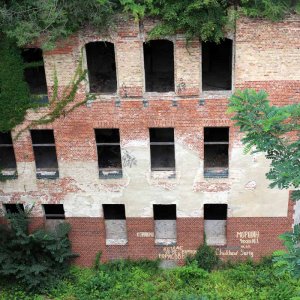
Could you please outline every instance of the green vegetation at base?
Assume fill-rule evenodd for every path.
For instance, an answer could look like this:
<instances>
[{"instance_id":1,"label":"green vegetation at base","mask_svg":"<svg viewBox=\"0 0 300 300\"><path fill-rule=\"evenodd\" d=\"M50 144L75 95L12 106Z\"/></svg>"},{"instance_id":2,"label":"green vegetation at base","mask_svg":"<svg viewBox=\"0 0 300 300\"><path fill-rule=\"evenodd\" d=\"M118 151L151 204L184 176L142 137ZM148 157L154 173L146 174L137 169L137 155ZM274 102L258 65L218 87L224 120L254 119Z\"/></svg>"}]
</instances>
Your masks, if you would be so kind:
<instances>
[{"instance_id":1,"label":"green vegetation at base","mask_svg":"<svg viewBox=\"0 0 300 300\"><path fill-rule=\"evenodd\" d=\"M256 300L300 300L300 281L292 278L288 273L276 275L271 260L265 260L258 264L252 262L238 263L210 273L200 268L194 263L189 265L168 270L162 270L157 267L159 263L145 260L140 261L120 260L100 265L98 270L73 267L69 276L61 281L45 295L27 294L19 287L14 284L2 282L0 289L0 300L7 300L11 299L26 300L30 299L37 300L48 299L67 300L130 299L147 300L151 299L194 300L198 299L215 300L219 299Z\"/></svg>"},{"instance_id":2,"label":"green vegetation at base","mask_svg":"<svg viewBox=\"0 0 300 300\"><path fill-rule=\"evenodd\" d=\"M57 283L57 281L68 273L70 259L75 256L71 249L71 244L68 237L70 229L70 225L66 223L60 224L51 230L45 230L41 228L29 232L29 226L30 220L29 216L32 209L23 211L18 207L18 213L6 213L7 224L0 224L0 278L8 282L17 282L22 288L22 290L35 291L44 291ZM4 299L9 299L9 295ZM12 299L21 299L17 297Z\"/></svg>"}]
</instances>

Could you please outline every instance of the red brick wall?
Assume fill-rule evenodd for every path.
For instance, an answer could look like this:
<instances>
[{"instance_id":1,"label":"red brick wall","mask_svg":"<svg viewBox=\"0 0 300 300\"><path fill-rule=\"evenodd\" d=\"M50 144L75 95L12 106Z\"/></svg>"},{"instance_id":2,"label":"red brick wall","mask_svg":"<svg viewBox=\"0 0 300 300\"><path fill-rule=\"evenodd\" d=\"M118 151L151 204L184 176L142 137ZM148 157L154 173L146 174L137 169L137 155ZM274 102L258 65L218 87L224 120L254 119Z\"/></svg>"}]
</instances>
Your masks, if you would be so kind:
<instances>
[{"instance_id":1,"label":"red brick wall","mask_svg":"<svg viewBox=\"0 0 300 300\"><path fill-rule=\"evenodd\" d=\"M240 144L240 135L226 111L228 102L226 94L209 96L201 93L201 47L199 41L192 41L188 50L181 34L172 38L175 49L175 86L183 80L187 89L164 94L144 94L144 80L142 52L143 39L140 34L140 29L136 23L122 24L111 40L115 43L118 78L118 94L114 95L99 96L89 107L81 106L65 117L63 116L51 124L38 127L54 129L58 161L64 163L73 162L97 162L97 151L95 143L94 128L120 128L121 143L137 140L149 140L149 127L175 127L175 140L184 137L184 144L196 154L199 159L203 159L203 140L196 134L202 135L204 126L230 126L230 151L234 144ZM295 66L299 65L299 37L297 38L300 23L290 21L277 24L244 20L238 23L234 44L236 57L234 71L234 85L236 89L251 88L267 90L274 105L283 105L300 101L300 83ZM81 265L91 265L98 250L103 251L103 260L122 257L140 258L142 257L155 258L159 256L178 258L182 264L182 255L195 250L203 241L203 219L199 217L177 217L177 248L159 246L155 246L153 237L138 237L136 232L154 232L154 223L152 218L127 218L128 246L105 246L105 230L103 218L97 217L71 217L66 219L72 226L71 238L74 252L81 254L75 261ZM281 247L281 242L277 239L278 234L291 230L293 221L293 209L290 201L288 217L229 217L227 224L227 246L220 248L224 258L244 258L240 251L253 252L254 260L275 250ZM82 192L73 178L66 176L53 181L35 180L35 173L22 175L19 168L19 174L25 182L15 181L15 191L10 183L0 185L0 200L4 203L26 202L26 197L36 200L36 205L40 210L38 216L42 213L40 208L42 203L63 203L68 195ZM61 87L65 86L73 74L81 49L85 42L102 39L94 33L82 33L77 36L73 36L68 40L59 42L57 48L44 54L47 77L50 92L52 83L51 78L56 67ZM191 183L189 192L198 195L204 192L225 192L232 190L232 182L228 180L212 182L202 180ZM35 161L29 132L27 130L14 144L17 162L25 164ZM243 249L237 233L259 231L258 241ZM28 124L28 120L35 119L46 112L46 107L37 112L30 112L24 125ZM31 229L43 226L43 218L34 217ZM115 183L97 182L101 188L114 188ZM84 86L77 94L78 101L84 97ZM120 108L115 105L116 97L120 97ZM206 100L203 106L198 105L200 98ZM141 193L148 193L147 187L141 188ZM199 201L199 211L203 205L203 200ZM144 107L143 100L148 100L148 106ZM171 106L175 98L178 106ZM89 175L98 179L96 172ZM115 187L117 192L122 188ZM145 27L154 25L149 23Z\"/></svg>"}]
</instances>

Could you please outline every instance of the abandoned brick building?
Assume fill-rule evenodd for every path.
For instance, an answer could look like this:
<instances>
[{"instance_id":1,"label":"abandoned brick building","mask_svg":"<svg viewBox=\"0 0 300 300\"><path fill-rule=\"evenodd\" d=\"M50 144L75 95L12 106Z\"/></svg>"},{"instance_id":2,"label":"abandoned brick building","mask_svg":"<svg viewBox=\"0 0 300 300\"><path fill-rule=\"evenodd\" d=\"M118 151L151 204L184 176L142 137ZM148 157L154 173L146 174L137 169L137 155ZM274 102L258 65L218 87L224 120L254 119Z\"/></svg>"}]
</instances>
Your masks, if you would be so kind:
<instances>
[{"instance_id":1,"label":"abandoned brick building","mask_svg":"<svg viewBox=\"0 0 300 300\"><path fill-rule=\"evenodd\" d=\"M96 94L95 100L89 102L49 125L42 125L26 131L14 141L15 132L0 134L0 167L7 180L0 183L0 203L4 211L16 211L16 202L24 206L35 204L32 214L32 227L49 226L66 220L73 226L70 235L74 252L78 253L77 264L90 265L98 251L102 251L104 260L119 258L159 258L174 263L181 263L186 255L193 253L206 237L207 243L216 247L217 253L224 258L258 258L282 247L277 235L291 229L294 222L299 222L299 207L294 205L287 190L269 189L265 174L268 170L268 163L263 154L244 155L240 132L226 112L228 99L234 90L248 87L267 90L274 105L281 105L300 102L300 18L294 17L277 23L239 18L235 32L229 32L221 43L191 41L187 43L183 34L157 40L147 40L147 34L155 23L149 20L139 24L131 21L119 25L116 31L105 37L87 29L57 44L55 49L44 53L38 48L23 49L23 57L26 62L40 62L39 66L26 69L24 74L32 94L40 94L43 102L47 103L56 69L60 88L68 85L82 56L85 67L88 71L87 79L78 91L76 101L84 99L86 92ZM27 113L26 120L17 130L26 126L29 122L47 113L46 106Z\"/></svg>"}]
</instances>

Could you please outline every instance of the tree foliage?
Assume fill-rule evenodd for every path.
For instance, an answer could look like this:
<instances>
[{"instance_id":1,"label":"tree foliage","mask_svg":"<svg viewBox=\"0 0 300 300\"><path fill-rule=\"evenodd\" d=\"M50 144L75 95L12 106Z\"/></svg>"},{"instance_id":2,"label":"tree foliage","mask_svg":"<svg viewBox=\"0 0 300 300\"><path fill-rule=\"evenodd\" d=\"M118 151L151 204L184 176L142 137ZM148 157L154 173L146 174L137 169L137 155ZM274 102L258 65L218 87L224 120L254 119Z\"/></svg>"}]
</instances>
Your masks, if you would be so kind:
<instances>
[{"instance_id":1,"label":"tree foliage","mask_svg":"<svg viewBox=\"0 0 300 300\"><path fill-rule=\"evenodd\" d=\"M70 230L70 225L66 223L58 225L55 231L49 232L41 228L29 233L28 227L30 220L29 216L30 210L23 212L20 208L18 213L7 213L5 216L10 226L0 225L0 274L2 278L6 278L10 280L16 281L23 285L26 289L33 290L42 290L58 278L65 274L68 269L70 260L75 256L72 252L70 242L68 238L68 234Z\"/></svg>"},{"instance_id":2,"label":"tree foliage","mask_svg":"<svg viewBox=\"0 0 300 300\"><path fill-rule=\"evenodd\" d=\"M60 38L66 37L80 28L86 26L91 25L99 29L109 26L113 20L114 13L117 1L103 0L74 0L70 1L62 0L50 0L46 1L34 0L9 0L0 5L0 28L7 36L16 40L19 47L33 41L37 38L42 37L44 42L44 48L53 46L53 42Z\"/></svg>"},{"instance_id":3,"label":"tree foliage","mask_svg":"<svg viewBox=\"0 0 300 300\"><path fill-rule=\"evenodd\" d=\"M254 149L254 152L262 152L266 153L266 158L271 161L270 169L266 176L271 181L270 188L278 187L280 189L289 189L294 190L293 195L294 200L300 199L300 138L300 103L283 106L271 106L266 91L261 91L257 92L251 89L247 89L243 91L238 91L230 98L229 111L235 114L232 118L240 128L241 132L246 133L242 140L245 145L245 153Z\"/></svg>"},{"instance_id":4,"label":"tree foliage","mask_svg":"<svg viewBox=\"0 0 300 300\"><path fill-rule=\"evenodd\" d=\"M283 240L285 246L288 251L275 251L273 261L275 262L275 266L277 274L282 274L286 272L293 274L296 278L300 278L300 224L294 226L294 232L287 232L279 236L281 240Z\"/></svg>"},{"instance_id":5,"label":"tree foliage","mask_svg":"<svg viewBox=\"0 0 300 300\"><path fill-rule=\"evenodd\" d=\"M21 133L31 128L33 128L39 125L43 125L51 123L62 116L66 116L67 114L71 112L78 107L84 104L88 101L94 100L96 95L90 94L86 94L83 100L75 103L76 94L82 83L86 78L87 70L84 70L82 64L82 56L79 61L73 77L67 86L64 87L62 91L59 91L59 84L56 72L54 72L54 83L51 100L49 101L48 112L42 116L38 119L32 121L25 127L21 130L17 132L16 139L20 136Z\"/></svg>"},{"instance_id":6,"label":"tree foliage","mask_svg":"<svg viewBox=\"0 0 300 300\"><path fill-rule=\"evenodd\" d=\"M245 145L245 151L264 152L267 159L271 160L270 170L266 175L271 182L270 187L277 187L281 189L293 189L293 200L300 200L300 122L300 103L278 107L270 105L266 91L261 91L257 92L251 89L247 89L243 91L238 91L230 98L229 111L236 114L231 118L245 135L242 140ZM296 225L293 232L287 232L279 237L283 240L287 251L276 251L274 259L278 272L282 273L287 271L300 278L300 232L299 225Z\"/></svg>"},{"instance_id":7,"label":"tree foliage","mask_svg":"<svg viewBox=\"0 0 300 300\"><path fill-rule=\"evenodd\" d=\"M14 44L14 43L0 35L0 111L0 131L4 132L9 130L23 121L27 109L33 106L30 100L29 88L27 84L24 80L24 64L21 57L20 52Z\"/></svg>"},{"instance_id":8,"label":"tree foliage","mask_svg":"<svg viewBox=\"0 0 300 300\"><path fill-rule=\"evenodd\" d=\"M65 37L85 26L92 26L102 32L106 33L108 27L112 26L121 14L132 16L137 20L147 17L158 17L162 23L155 27L151 35L153 37L169 35L179 31L185 33L188 38L199 38L204 41L209 40L218 41L223 37L225 28L230 24L232 25L235 18L239 13L251 17L261 17L275 21L279 20L289 13L294 12L299 12L300 6L295 0L219 0L102 0L50 0L46 1L32 0L6 0L0 6L0 25L2 30L6 35L15 39L20 47L42 36L44 37L44 47L50 47L58 37Z\"/></svg>"}]
</instances>

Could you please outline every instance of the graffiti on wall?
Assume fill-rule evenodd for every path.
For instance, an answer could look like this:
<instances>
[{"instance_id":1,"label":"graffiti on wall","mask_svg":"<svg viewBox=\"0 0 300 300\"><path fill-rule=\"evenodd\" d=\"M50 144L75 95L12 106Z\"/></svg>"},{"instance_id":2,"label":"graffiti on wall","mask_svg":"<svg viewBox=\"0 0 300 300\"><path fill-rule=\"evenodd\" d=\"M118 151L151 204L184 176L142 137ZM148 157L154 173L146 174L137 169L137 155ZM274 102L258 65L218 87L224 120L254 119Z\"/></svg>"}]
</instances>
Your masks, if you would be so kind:
<instances>
[{"instance_id":1,"label":"graffiti on wall","mask_svg":"<svg viewBox=\"0 0 300 300\"><path fill-rule=\"evenodd\" d=\"M150 237L153 238L154 236L154 232L137 232L137 237L146 238Z\"/></svg>"},{"instance_id":2,"label":"graffiti on wall","mask_svg":"<svg viewBox=\"0 0 300 300\"><path fill-rule=\"evenodd\" d=\"M128 151L127 150L123 150L122 161L123 167L128 167L132 168L132 167L137 165L137 161L135 157Z\"/></svg>"},{"instance_id":3,"label":"graffiti on wall","mask_svg":"<svg viewBox=\"0 0 300 300\"><path fill-rule=\"evenodd\" d=\"M216 251L217 255L226 256L248 256L252 258L254 257L254 253L252 249L252 245L259 244L259 240L260 232L258 231L242 231L236 233L236 237L239 241L239 246L222 248L216 248Z\"/></svg>"},{"instance_id":4,"label":"graffiti on wall","mask_svg":"<svg viewBox=\"0 0 300 300\"><path fill-rule=\"evenodd\" d=\"M161 259L168 260L180 260L185 258L190 255L194 255L196 254L196 250L186 250L181 246L171 246L169 247L163 247L162 253L159 254L159 258Z\"/></svg>"}]
</instances>

